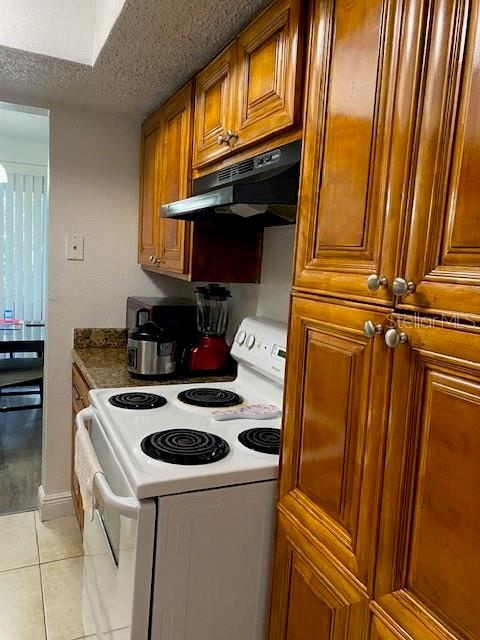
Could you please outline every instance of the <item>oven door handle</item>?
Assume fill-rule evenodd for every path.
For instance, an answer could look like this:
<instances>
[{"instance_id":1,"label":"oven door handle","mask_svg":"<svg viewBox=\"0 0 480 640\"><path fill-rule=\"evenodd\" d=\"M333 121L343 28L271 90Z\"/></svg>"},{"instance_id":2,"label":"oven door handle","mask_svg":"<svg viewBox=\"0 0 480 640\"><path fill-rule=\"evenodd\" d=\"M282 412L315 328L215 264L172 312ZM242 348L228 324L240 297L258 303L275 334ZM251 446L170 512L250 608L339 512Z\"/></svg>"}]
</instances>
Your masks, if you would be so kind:
<instances>
[{"instance_id":1,"label":"oven door handle","mask_svg":"<svg viewBox=\"0 0 480 640\"><path fill-rule=\"evenodd\" d=\"M133 497L118 496L112 490L108 482L104 473L99 471L94 475L94 485L97 489L102 500L107 507L118 514L131 519L137 520L139 516L139 503L137 499ZM93 412L91 407L87 407L79 412L76 417L76 426L87 429L85 422L92 418Z\"/></svg>"}]
</instances>

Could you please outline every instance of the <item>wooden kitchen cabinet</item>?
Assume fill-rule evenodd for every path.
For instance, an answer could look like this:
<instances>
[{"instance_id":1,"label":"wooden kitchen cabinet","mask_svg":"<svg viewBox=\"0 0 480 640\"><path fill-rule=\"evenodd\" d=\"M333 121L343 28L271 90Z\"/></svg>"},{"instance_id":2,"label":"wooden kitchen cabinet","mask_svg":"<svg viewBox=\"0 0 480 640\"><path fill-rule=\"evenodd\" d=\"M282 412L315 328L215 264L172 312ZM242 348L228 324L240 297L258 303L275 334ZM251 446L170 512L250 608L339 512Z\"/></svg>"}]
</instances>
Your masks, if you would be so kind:
<instances>
[{"instance_id":1,"label":"wooden kitchen cabinet","mask_svg":"<svg viewBox=\"0 0 480 640\"><path fill-rule=\"evenodd\" d=\"M479 203L480 147L480 10L478 1L468 2L441 0L434 5L429 25L430 38L424 79L425 89L419 111L418 150L413 172L411 216L411 224L406 241L407 247L401 276L416 287L414 293L409 293L400 299L397 307L408 310L458 316L471 323L480 321L480 207Z\"/></svg>"},{"instance_id":2,"label":"wooden kitchen cabinet","mask_svg":"<svg viewBox=\"0 0 480 640\"><path fill-rule=\"evenodd\" d=\"M192 83L188 83L144 123L142 130L142 159L140 202L139 261L143 268L158 273L196 281L258 282L260 278L263 230L246 225L230 224L217 225L204 223L193 223L162 218L159 211L161 204L189 197L191 189L192 115Z\"/></svg>"},{"instance_id":3,"label":"wooden kitchen cabinet","mask_svg":"<svg viewBox=\"0 0 480 640\"><path fill-rule=\"evenodd\" d=\"M85 379L76 365L72 364L72 434L71 457L71 492L74 509L81 532L83 530L84 515L82 499L78 482L74 469L74 446L76 429L75 420L77 413L90 405L88 395L90 389Z\"/></svg>"},{"instance_id":4,"label":"wooden kitchen cabinet","mask_svg":"<svg viewBox=\"0 0 480 640\"><path fill-rule=\"evenodd\" d=\"M138 262L142 265L150 265L153 257L156 253L157 225L158 221L157 210L157 183L159 147L161 143L160 133L161 114L158 110L143 123L141 131L141 155L140 178L139 224L138 235Z\"/></svg>"},{"instance_id":5,"label":"wooden kitchen cabinet","mask_svg":"<svg viewBox=\"0 0 480 640\"><path fill-rule=\"evenodd\" d=\"M412 317L397 315L398 330L405 332L409 341L395 348L392 370L390 417L386 450L383 498L373 611L374 638L412 638L416 640L479 639L478 594L480 587L480 561L478 550L480 539L480 464L480 330L427 319L415 321Z\"/></svg>"},{"instance_id":6,"label":"wooden kitchen cabinet","mask_svg":"<svg viewBox=\"0 0 480 640\"><path fill-rule=\"evenodd\" d=\"M399 270L399 250L406 208L406 194L415 127L412 117L418 92L425 17L427 3L410 0L391 4L383 0L335 0L335 2L314 2L303 154L303 171L301 179L294 285L297 290L325 293L336 297L393 305L392 283ZM376 274L383 285L373 292L367 286L368 277Z\"/></svg>"},{"instance_id":7,"label":"wooden kitchen cabinet","mask_svg":"<svg viewBox=\"0 0 480 640\"><path fill-rule=\"evenodd\" d=\"M276 0L245 29L236 40L196 77L195 124L193 166L199 167L224 157L237 150L279 133L299 123L301 114L303 45L303 0Z\"/></svg>"},{"instance_id":8,"label":"wooden kitchen cabinet","mask_svg":"<svg viewBox=\"0 0 480 640\"><path fill-rule=\"evenodd\" d=\"M288 353L281 474L279 496L281 509L310 533L367 591L373 589L377 529L381 491L382 449L385 438L388 409L388 387L391 352L381 339L370 339L364 336L364 324L369 321L377 325L385 323L386 311L368 310L338 304L332 301L295 297L292 301Z\"/></svg>"},{"instance_id":9,"label":"wooden kitchen cabinet","mask_svg":"<svg viewBox=\"0 0 480 640\"><path fill-rule=\"evenodd\" d=\"M163 218L159 216L158 209L163 204L186 198L190 195L192 134L192 86L190 82L162 107L160 114L160 144L158 166L157 197L157 211L158 221L155 253L159 268L182 274L188 273L189 267L189 250L191 230L188 222Z\"/></svg>"},{"instance_id":10,"label":"wooden kitchen cabinet","mask_svg":"<svg viewBox=\"0 0 480 640\"><path fill-rule=\"evenodd\" d=\"M223 136L227 130L233 128L232 117L234 109L236 85L235 62L237 47L235 41L195 77L195 115L194 138L194 165L198 166L219 159L230 152L229 144L219 144L219 138Z\"/></svg>"},{"instance_id":11,"label":"wooden kitchen cabinet","mask_svg":"<svg viewBox=\"0 0 480 640\"><path fill-rule=\"evenodd\" d=\"M321 640L331 638L348 638L352 640L363 640L367 622L368 601L365 595L349 577L335 566L325 552L303 536L284 514L281 508L278 521L272 599L272 608L273 614L270 627L269 640Z\"/></svg>"}]
</instances>

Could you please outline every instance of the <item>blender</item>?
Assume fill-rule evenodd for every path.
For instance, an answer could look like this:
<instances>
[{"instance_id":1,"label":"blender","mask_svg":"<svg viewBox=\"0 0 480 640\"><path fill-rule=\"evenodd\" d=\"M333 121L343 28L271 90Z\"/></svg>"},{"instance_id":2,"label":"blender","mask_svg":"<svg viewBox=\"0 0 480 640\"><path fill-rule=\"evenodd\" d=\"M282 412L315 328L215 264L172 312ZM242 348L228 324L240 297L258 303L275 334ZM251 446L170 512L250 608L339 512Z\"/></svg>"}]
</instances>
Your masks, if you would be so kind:
<instances>
[{"instance_id":1,"label":"blender","mask_svg":"<svg viewBox=\"0 0 480 640\"><path fill-rule=\"evenodd\" d=\"M198 345L191 350L190 361L190 370L195 371L217 371L226 369L230 361L230 350L225 340L225 332L227 327L228 313L228 299L231 295L228 289L218 284L209 284L205 286L200 286L195 289L195 295L197 306L197 329L199 333Z\"/></svg>"}]
</instances>

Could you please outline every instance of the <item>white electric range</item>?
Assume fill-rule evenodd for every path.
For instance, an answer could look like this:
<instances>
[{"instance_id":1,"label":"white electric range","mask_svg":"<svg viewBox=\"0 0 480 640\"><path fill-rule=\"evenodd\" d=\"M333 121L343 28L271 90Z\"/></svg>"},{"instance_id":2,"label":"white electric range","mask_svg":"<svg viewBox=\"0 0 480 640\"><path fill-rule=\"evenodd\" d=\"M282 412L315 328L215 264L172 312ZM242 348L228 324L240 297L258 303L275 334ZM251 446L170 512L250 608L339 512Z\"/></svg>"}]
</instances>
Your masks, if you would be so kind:
<instances>
[{"instance_id":1,"label":"white electric range","mask_svg":"<svg viewBox=\"0 0 480 640\"><path fill-rule=\"evenodd\" d=\"M93 521L85 517L84 542L85 556L83 606L86 632L95 634L99 640L265 640L266 634L278 469L281 419L280 411L261 418L245 417L218 421L213 418L213 411L238 411L249 405L268 405L282 409L286 347L286 324L253 316L242 321L230 353L239 362L236 380L229 382L164 385L122 389L100 389L90 391L91 406L78 414L76 422L89 425L91 442L104 473L96 474L94 486L97 504Z\"/></svg>"}]
</instances>

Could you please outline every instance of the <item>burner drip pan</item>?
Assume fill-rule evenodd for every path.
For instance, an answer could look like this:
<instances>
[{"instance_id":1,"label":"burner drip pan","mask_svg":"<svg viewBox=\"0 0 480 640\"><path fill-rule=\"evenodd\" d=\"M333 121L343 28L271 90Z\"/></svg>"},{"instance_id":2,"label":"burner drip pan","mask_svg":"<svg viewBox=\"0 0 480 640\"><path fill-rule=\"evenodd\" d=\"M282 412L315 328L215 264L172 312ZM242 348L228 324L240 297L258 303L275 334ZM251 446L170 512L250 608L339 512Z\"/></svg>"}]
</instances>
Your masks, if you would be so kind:
<instances>
[{"instance_id":1,"label":"burner drip pan","mask_svg":"<svg viewBox=\"0 0 480 640\"><path fill-rule=\"evenodd\" d=\"M131 410L139 410L152 409L162 407L167 404L167 400L162 396L152 393L136 392L132 391L111 396L109 399L110 404L116 407Z\"/></svg>"},{"instance_id":2,"label":"burner drip pan","mask_svg":"<svg viewBox=\"0 0 480 640\"><path fill-rule=\"evenodd\" d=\"M204 387L205 388L200 387L184 390L178 394L178 399L183 402L190 405L202 407L218 408L234 406L242 403L243 399L237 394L229 390Z\"/></svg>"},{"instance_id":3,"label":"burner drip pan","mask_svg":"<svg viewBox=\"0 0 480 640\"><path fill-rule=\"evenodd\" d=\"M229 452L229 445L225 440L211 433L189 429L171 429L152 434L143 439L141 446L144 453L154 459L173 464L188 465L199 465L212 463L223 459Z\"/></svg>"},{"instance_id":4,"label":"burner drip pan","mask_svg":"<svg viewBox=\"0 0 480 640\"><path fill-rule=\"evenodd\" d=\"M237 439L246 447L257 452L269 454L279 454L280 444L280 429L263 427L259 427L246 430L240 433Z\"/></svg>"}]
</instances>

